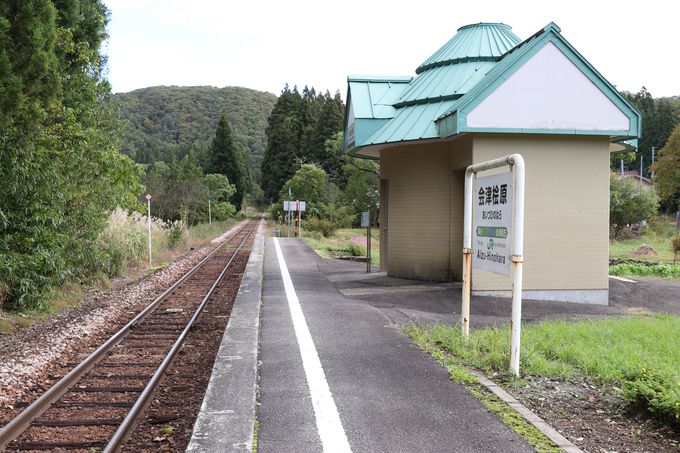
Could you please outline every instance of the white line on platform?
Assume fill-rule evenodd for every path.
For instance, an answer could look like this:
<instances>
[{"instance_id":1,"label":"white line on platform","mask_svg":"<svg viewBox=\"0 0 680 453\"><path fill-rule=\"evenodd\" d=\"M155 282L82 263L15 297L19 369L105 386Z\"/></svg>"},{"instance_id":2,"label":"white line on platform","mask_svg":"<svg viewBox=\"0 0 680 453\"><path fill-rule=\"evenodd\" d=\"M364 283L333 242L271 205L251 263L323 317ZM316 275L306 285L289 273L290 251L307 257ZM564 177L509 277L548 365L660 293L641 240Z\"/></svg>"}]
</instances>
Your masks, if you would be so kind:
<instances>
[{"instance_id":1,"label":"white line on platform","mask_svg":"<svg viewBox=\"0 0 680 453\"><path fill-rule=\"evenodd\" d=\"M315 415L318 433L322 443L324 453L337 452L344 452L351 453L351 449L348 441L333 398L331 393L317 352L303 313L277 238L273 238L289 307L309 389Z\"/></svg>"}]
</instances>

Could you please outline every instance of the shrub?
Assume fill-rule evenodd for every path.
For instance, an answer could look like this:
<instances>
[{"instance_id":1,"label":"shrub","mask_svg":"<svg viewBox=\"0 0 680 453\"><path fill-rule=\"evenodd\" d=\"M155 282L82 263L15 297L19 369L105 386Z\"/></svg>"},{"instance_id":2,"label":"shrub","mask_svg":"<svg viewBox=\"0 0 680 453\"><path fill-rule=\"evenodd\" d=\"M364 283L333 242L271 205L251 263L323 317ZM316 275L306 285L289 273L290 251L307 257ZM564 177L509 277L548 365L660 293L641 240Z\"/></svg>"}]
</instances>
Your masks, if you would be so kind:
<instances>
[{"instance_id":1,"label":"shrub","mask_svg":"<svg viewBox=\"0 0 680 453\"><path fill-rule=\"evenodd\" d=\"M672 235L676 228L674 222L671 222L669 217L662 215L656 215L649 219L648 225L649 229L655 233L660 236L667 237Z\"/></svg>"},{"instance_id":2,"label":"shrub","mask_svg":"<svg viewBox=\"0 0 680 453\"><path fill-rule=\"evenodd\" d=\"M640 369L627 373L622 384L623 396L632 405L653 415L657 418L674 426L680 428L680 383L673 377L646 367L641 367Z\"/></svg>"},{"instance_id":3,"label":"shrub","mask_svg":"<svg viewBox=\"0 0 680 453\"><path fill-rule=\"evenodd\" d=\"M212 219L215 221L223 221L227 220L235 215L236 211L235 207L231 203L227 202L217 202L212 205Z\"/></svg>"},{"instance_id":4,"label":"shrub","mask_svg":"<svg viewBox=\"0 0 680 453\"><path fill-rule=\"evenodd\" d=\"M351 256L366 256L367 254L366 247L360 245L353 242L350 242L347 249L347 253Z\"/></svg>"},{"instance_id":5,"label":"shrub","mask_svg":"<svg viewBox=\"0 0 680 453\"><path fill-rule=\"evenodd\" d=\"M671 250L673 251L674 255L674 263L676 262L677 254L680 253L680 232L676 232L671 238Z\"/></svg>"},{"instance_id":6,"label":"shrub","mask_svg":"<svg viewBox=\"0 0 680 453\"><path fill-rule=\"evenodd\" d=\"M184 242L186 234L185 235L184 225L182 221L177 221L172 225L170 232L169 244L171 248L175 248Z\"/></svg>"},{"instance_id":7,"label":"shrub","mask_svg":"<svg viewBox=\"0 0 680 453\"><path fill-rule=\"evenodd\" d=\"M321 219L313 217L303 222L303 228L310 231L315 231L321 233L325 237L329 237L334 235L335 231L333 224L329 220L325 219Z\"/></svg>"},{"instance_id":8,"label":"shrub","mask_svg":"<svg viewBox=\"0 0 680 453\"><path fill-rule=\"evenodd\" d=\"M653 190L642 187L634 181L629 179L619 179L613 174L610 181L610 221L611 225L614 230L614 237L618 238L620 233L626 225L630 225L636 223L647 220L653 216L658 210L658 198L656 194Z\"/></svg>"}]
</instances>

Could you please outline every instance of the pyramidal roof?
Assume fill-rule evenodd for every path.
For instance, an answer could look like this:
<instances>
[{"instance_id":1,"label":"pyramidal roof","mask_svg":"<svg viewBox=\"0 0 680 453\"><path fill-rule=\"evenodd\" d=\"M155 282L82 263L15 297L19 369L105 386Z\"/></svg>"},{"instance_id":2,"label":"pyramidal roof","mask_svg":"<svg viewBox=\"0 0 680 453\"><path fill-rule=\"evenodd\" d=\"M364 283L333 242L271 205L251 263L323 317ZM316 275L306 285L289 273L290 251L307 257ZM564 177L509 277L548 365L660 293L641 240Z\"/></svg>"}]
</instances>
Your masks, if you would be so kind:
<instances>
[{"instance_id":1,"label":"pyramidal roof","mask_svg":"<svg viewBox=\"0 0 680 453\"><path fill-rule=\"evenodd\" d=\"M447 64L453 64L470 60L486 59L493 61L521 42L520 38L513 33L510 26L502 23L478 23L464 26L458 29L456 35L419 66L416 70L417 75L430 68Z\"/></svg>"}]
</instances>

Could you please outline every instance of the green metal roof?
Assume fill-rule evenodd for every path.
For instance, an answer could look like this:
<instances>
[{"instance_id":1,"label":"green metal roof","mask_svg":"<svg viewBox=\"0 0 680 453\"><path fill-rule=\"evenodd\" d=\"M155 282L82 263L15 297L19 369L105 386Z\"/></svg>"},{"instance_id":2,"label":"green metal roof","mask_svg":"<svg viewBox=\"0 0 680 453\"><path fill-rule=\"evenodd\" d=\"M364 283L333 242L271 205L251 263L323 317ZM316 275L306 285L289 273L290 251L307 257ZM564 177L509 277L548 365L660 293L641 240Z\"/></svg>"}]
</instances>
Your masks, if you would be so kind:
<instances>
[{"instance_id":1,"label":"green metal roof","mask_svg":"<svg viewBox=\"0 0 680 453\"><path fill-rule=\"evenodd\" d=\"M432 67L470 60L488 59L494 61L520 42L520 38L513 33L510 26L500 23L478 23L460 27L456 35L416 69L416 75Z\"/></svg>"},{"instance_id":2,"label":"green metal roof","mask_svg":"<svg viewBox=\"0 0 680 453\"><path fill-rule=\"evenodd\" d=\"M362 76L349 76L348 79L349 90L353 101L352 105L355 118L391 118L395 116L396 112L394 105L398 100L403 91L408 88L408 84L412 79L412 77L384 77Z\"/></svg>"},{"instance_id":3,"label":"green metal roof","mask_svg":"<svg viewBox=\"0 0 680 453\"><path fill-rule=\"evenodd\" d=\"M631 117L631 131L616 131L617 140L637 135L639 128L639 115L601 75L594 70L561 36L559 27L551 23L523 42L516 36L508 25L497 23L477 23L458 28L458 33L417 68L415 77L349 76L348 81L348 93L344 148L350 151L369 146L414 140L437 139L473 130L466 130L466 107L477 104L507 76L520 65L548 39L554 41L591 80L624 112ZM566 133L563 131L522 131L546 133ZM495 130L491 132L515 132Z\"/></svg>"}]
</instances>

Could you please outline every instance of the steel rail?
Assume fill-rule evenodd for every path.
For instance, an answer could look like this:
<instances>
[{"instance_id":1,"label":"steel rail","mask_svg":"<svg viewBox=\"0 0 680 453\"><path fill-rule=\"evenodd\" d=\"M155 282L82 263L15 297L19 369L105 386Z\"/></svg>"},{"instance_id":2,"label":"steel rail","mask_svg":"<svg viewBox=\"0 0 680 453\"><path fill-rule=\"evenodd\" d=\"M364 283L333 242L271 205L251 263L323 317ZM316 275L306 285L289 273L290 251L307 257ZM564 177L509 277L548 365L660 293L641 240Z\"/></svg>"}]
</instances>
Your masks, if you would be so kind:
<instances>
[{"instance_id":1,"label":"steel rail","mask_svg":"<svg viewBox=\"0 0 680 453\"><path fill-rule=\"evenodd\" d=\"M134 326L144 319L164 300L176 289L208 261L232 238L246 229L249 225L245 225L240 229L216 247L203 259L160 295L104 343L20 413L0 430L0 452L5 448L7 444L19 436L29 427L33 420L43 414L54 402L60 398L86 373L103 358L105 354L119 343L129 332Z\"/></svg>"},{"instance_id":2,"label":"steel rail","mask_svg":"<svg viewBox=\"0 0 680 453\"><path fill-rule=\"evenodd\" d=\"M163 378L166 371L183 345L186 338L216 289L239 252L250 236L256 227L253 227L242 241L220 274L204 297L184 329L171 348L158 368L155 372L114 434L103 451L103 453L114 453L119 451L122 445L128 438L135 426L137 420L147 406L149 400L156 388Z\"/></svg>"}]
</instances>

